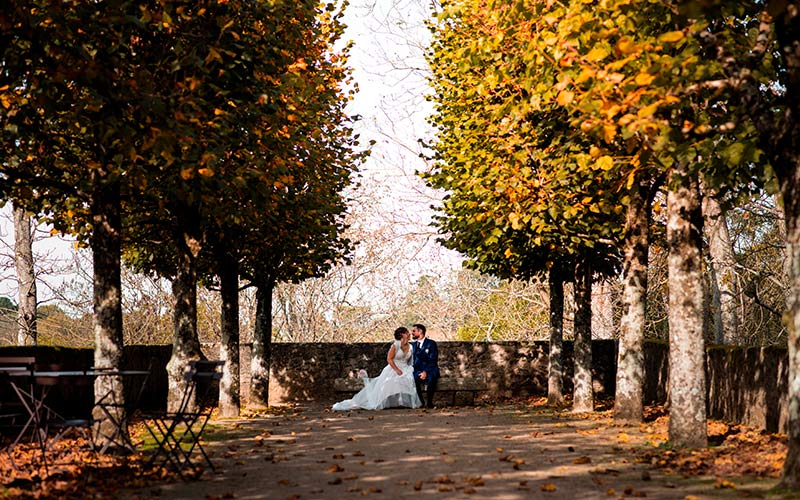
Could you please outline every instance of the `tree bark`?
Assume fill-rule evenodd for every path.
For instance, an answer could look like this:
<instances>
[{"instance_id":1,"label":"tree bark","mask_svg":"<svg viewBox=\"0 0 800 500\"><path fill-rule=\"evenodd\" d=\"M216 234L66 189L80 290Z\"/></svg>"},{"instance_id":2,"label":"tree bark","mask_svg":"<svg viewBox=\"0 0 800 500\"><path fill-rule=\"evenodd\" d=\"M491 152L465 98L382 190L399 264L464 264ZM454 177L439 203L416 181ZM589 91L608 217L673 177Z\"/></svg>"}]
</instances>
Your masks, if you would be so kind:
<instances>
[{"instance_id":1,"label":"tree bark","mask_svg":"<svg viewBox=\"0 0 800 500\"><path fill-rule=\"evenodd\" d=\"M563 323L564 301L564 286L563 275L554 267L550 269L548 277L549 285L549 317L550 329L549 352L548 383L548 404L555 405L563 404L564 400L563 395Z\"/></svg>"},{"instance_id":2,"label":"tree bark","mask_svg":"<svg viewBox=\"0 0 800 500\"><path fill-rule=\"evenodd\" d=\"M256 299L256 314L251 363L251 380L249 405L253 407L269 407L269 386L271 355L272 327L272 294L275 284L273 279L260 279L257 284Z\"/></svg>"},{"instance_id":3,"label":"tree bark","mask_svg":"<svg viewBox=\"0 0 800 500\"><path fill-rule=\"evenodd\" d=\"M703 198L703 214L712 271L711 278L712 297L714 308L713 312L716 343L734 345L740 342L738 331L737 299L738 295L736 281L734 252L728 228L726 217L713 193L706 193Z\"/></svg>"},{"instance_id":4,"label":"tree bark","mask_svg":"<svg viewBox=\"0 0 800 500\"><path fill-rule=\"evenodd\" d=\"M223 252L220 273L222 308L221 315L222 340L220 348L220 359L225 361L219 392L219 403L220 417L238 417L240 413L240 366L239 351L240 345L238 291L238 280L239 268L238 257L234 249Z\"/></svg>"},{"instance_id":5,"label":"tree bark","mask_svg":"<svg viewBox=\"0 0 800 500\"><path fill-rule=\"evenodd\" d=\"M93 257L94 293L94 364L96 368L118 371L123 368L123 333L121 293L121 225L119 191L119 186L115 185L109 186L99 180L91 203L93 232L91 238L91 245ZM115 406L107 407L105 411L113 412L116 422L126 422L124 415L125 402L122 378L118 376L104 376L95 378L94 389L95 401L114 401ZM97 446L103 446L107 436L113 436L117 431L113 423L108 420L99 408L95 408L95 417L99 422L94 434ZM127 429L122 429L122 433L127 433Z\"/></svg>"},{"instance_id":6,"label":"tree bark","mask_svg":"<svg viewBox=\"0 0 800 500\"><path fill-rule=\"evenodd\" d=\"M783 476L780 487L796 489L800 488L800 153L800 69L800 0L790 0L786 2L767 2L767 7L772 9L768 19L772 20L778 48L781 54L787 76L783 81L788 82L783 103L785 107L780 114L775 114L771 101L762 105L752 97L761 95L761 88L756 88L746 96L745 109L750 111L753 122L759 133L763 150L768 154L772 168L779 182L785 218L788 275L790 286L787 296L787 311L785 315L788 331L788 388L787 455L784 463Z\"/></svg>"},{"instance_id":7,"label":"tree bark","mask_svg":"<svg viewBox=\"0 0 800 500\"><path fill-rule=\"evenodd\" d=\"M591 307L592 273L591 264L587 258L579 258L575 273L575 296L576 306L574 326L574 379L573 412L580 413L593 411L592 356L591 347Z\"/></svg>"},{"instance_id":8,"label":"tree bark","mask_svg":"<svg viewBox=\"0 0 800 500\"><path fill-rule=\"evenodd\" d=\"M188 370L188 363L193 360L199 360L202 356L197 331L196 274L196 257L188 245L177 245L177 256L176 275L172 283L172 289L175 302L173 317L173 326L174 334L172 355L167 365L168 385L168 397L167 406L170 411L176 410L187 387L185 376Z\"/></svg>"},{"instance_id":9,"label":"tree bark","mask_svg":"<svg viewBox=\"0 0 800 500\"><path fill-rule=\"evenodd\" d=\"M787 172L780 179L785 218L787 252L790 286L787 296L787 325L789 329L788 341L789 363L788 390L787 455L785 459L781 486L796 489L800 488L800 156L795 163L796 167L791 173Z\"/></svg>"},{"instance_id":10,"label":"tree bark","mask_svg":"<svg viewBox=\"0 0 800 500\"><path fill-rule=\"evenodd\" d=\"M15 237L15 260L18 283L18 309L17 313L18 327L17 344L21 346L26 345L37 345L37 292L32 245L32 229L31 220L25 209L14 205L13 210Z\"/></svg>"},{"instance_id":11,"label":"tree bark","mask_svg":"<svg viewBox=\"0 0 800 500\"><path fill-rule=\"evenodd\" d=\"M705 349L703 333L703 307L704 297L702 284L702 217L697 179L691 175L686 167L679 165L673 175L673 183L668 194L668 217L667 224L669 307L669 402L670 406L669 437L672 445L692 448L705 447L707 443L705 361Z\"/></svg>"},{"instance_id":12,"label":"tree bark","mask_svg":"<svg viewBox=\"0 0 800 500\"><path fill-rule=\"evenodd\" d=\"M627 209L624 243L622 310L616 380L616 392L614 410L615 421L627 423L637 423L643 420L644 355L643 349L646 317L647 272L649 245L649 228L651 204L651 195L645 195L646 187L640 184L632 191Z\"/></svg>"}]
</instances>

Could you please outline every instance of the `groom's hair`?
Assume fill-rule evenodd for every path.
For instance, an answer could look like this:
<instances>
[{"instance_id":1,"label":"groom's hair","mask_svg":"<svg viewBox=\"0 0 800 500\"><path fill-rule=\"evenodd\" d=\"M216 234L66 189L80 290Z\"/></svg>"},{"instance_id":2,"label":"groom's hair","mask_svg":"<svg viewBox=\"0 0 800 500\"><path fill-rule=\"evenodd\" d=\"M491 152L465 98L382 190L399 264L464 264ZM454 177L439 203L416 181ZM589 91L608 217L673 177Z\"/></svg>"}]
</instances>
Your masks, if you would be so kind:
<instances>
[{"instance_id":1,"label":"groom's hair","mask_svg":"<svg viewBox=\"0 0 800 500\"><path fill-rule=\"evenodd\" d=\"M402 327L399 327L395 330L394 335L395 340L401 340L402 336L404 333L408 333L408 329L405 327L400 326Z\"/></svg>"},{"instance_id":2,"label":"groom's hair","mask_svg":"<svg viewBox=\"0 0 800 500\"><path fill-rule=\"evenodd\" d=\"M426 328L423 324L419 324L413 324L412 327L419 329L423 334L424 336L426 333Z\"/></svg>"}]
</instances>

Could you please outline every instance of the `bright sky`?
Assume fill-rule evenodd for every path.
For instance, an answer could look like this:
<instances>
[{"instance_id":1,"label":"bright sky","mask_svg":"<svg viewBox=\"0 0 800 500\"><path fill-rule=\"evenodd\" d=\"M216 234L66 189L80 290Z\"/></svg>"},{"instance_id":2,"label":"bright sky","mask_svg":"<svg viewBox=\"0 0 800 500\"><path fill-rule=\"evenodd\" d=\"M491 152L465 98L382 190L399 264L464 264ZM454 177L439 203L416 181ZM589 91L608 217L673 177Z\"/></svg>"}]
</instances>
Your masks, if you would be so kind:
<instances>
[{"instance_id":1,"label":"bright sky","mask_svg":"<svg viewBox=\"0 0 800 500\"><path fill-rule=\"evenodd\" d=\"M460 266L460 259L456 253L444 249L435 242L434 229L429 226L432 211L429 206L438 201L437 194L428 188L414 172L427 170L426 162L420 157L419 139L430 139L431 131L425 120L432 113L432 105L424 98L429 91L426 79L428 73L424 55L430 36L425 22L430 16L430 0L352 0L343 20L348 27L345 37L354 41L350 61L360 91L352 106L353 113L363 116L359 131L366 142L371 139L376 141L372 154L364 168L364 176L383 196L384 217L405 228L406 234L416 236L408 238L408 272L412 274L446 275L449 271Z\"/></svg>"}]
</instances>

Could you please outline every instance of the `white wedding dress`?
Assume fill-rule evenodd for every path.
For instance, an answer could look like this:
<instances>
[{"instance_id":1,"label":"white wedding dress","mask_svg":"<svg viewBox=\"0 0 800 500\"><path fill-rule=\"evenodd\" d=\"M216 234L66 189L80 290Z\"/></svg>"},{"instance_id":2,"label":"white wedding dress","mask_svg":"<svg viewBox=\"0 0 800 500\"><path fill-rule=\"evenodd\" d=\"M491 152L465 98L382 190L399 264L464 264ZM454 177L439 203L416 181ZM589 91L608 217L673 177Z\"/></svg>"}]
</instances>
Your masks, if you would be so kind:
<instances>
[{"instance_id":1,"label":"white wedding dress","mask_svg":"<svg viewBox=\"0 0 800 500\"><path fill-rule=\"evenodd\" d=\"M399 340L394 342L395 350L394 363L402 371L402 375L398 375L388 363L377 378L365 378L365 387L350 399L339 402L333 405L332 410L350 410L355 409L378 410L393 407L404 407L417 408L422 405L417 394L413 377L412 350L410 344L408 353L403 353Z\"/></svg>"}]
</instances>

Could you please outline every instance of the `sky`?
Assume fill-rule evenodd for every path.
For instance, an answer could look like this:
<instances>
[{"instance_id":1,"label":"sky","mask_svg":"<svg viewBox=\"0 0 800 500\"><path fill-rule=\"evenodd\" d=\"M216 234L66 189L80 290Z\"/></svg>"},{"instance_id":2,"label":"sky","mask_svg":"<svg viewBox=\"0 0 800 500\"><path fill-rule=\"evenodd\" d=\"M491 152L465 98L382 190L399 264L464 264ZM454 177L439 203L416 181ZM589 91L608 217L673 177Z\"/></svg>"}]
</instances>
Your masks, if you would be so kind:
<instances>
[{"instance_id":1,"label":"sky","mask_svg":"<svg viewBox=\"0 0 800 500\"><path fill-rule=\"evenodd\" d=\"M344 37L354 42L349 61L360 90L350 109L363 117L358 130L366 140L376 140L371 156L363 168L365 180L375 186L382 196L383 217L389 218L396 226L405 228L408 239L408 272L412 274L446 275L451 270L460 267L461 260L456 253L446 250L435 242L436 234L430 223L433 212L429 205L438 203L441 195L426 187L423 180L414 172L427 170L427 162L421 158L420 139L429 140L433 134L425 119L433 112L432 104L425 99L429 91L427 80L428 71L424 55L430 36L425 21L431 17L430 0L351 0L343 21L348 27ZM397 231L402 238L403 231Z\"/></svg>"},{"instance_id":2,"label":"sky","mask_svg":"<svg viewBox=\"0 0 800 500\"><path fill-rule=\"evenodd\" d=\"M352 0L343 18L347 28L343 39L353 41L350 62L359 91L348 110L362 117L356 128L364 144L371 140L375 141L371 156L362 168L362 184L375 200L377 208L372 211L373 225L389 225L395 238L399 238L405 264L399 267L405 276L392 278L408 284L423 275L445 275L460 266L460 258L453 252L444 249L435 242L435 230L428 225L433 212L430 206L438 201L438 194L425 187L424 182L414 172L427 170L426 162L420 156L419 139L429 139L432 134L425 120L433 108L424 98L428 91L424 53L429 36L425 21L430 15L430 0ZM10 218L10 205L0 208L0 296L10 296L16 303L16 282L13 266L13 228ZM47 237L46 227L42 238L34 246L35 253L52 257L70 254L71 238ZM56 286L69 276L60 275L48 278L50 286ZM48 299L48 286L40 286L40 299Z\"/></svg>"}]
</instances>

